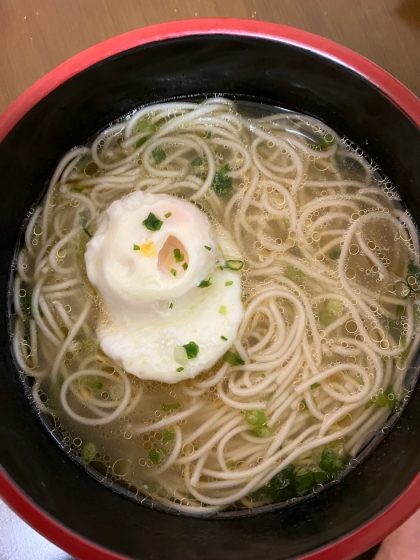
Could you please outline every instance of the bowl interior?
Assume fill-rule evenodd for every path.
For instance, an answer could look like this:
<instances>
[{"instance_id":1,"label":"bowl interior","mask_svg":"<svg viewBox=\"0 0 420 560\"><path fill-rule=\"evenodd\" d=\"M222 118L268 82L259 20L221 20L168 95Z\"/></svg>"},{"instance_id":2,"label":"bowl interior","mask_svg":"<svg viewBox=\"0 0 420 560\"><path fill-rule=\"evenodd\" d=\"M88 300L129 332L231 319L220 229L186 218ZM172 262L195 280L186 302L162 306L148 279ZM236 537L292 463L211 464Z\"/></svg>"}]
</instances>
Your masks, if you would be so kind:
<instances>
[{"instance_id":1,"label":"bowl interior","mask_svg":"<svg viewBox=\"0 0 420 560\"><path fill-rule=\"evenodd\" d=\"M129 50L89 67L55 89L26 114L0 145L0 175L2 183L0 254L1 264L0 293L7 294L10 265L21 225L31 205L38 200L57 162L66 151L90 137L114 119L141 105L169 99L218 94L279 106L315 116L359 145L375 160L393 182L408 205L415 221L420 222L420 159L420 132L417 126L374 86L345 66L309 50L284 43L251 37L220 35L203 35L156 42ZM11 356L9 327L7 323L7 299L0 298L0 365L3 373L0 377L0 390L4 398L0 413L0 464L17 485L42 509L63 524L87 539L119 553L134 558L164 558L170 553L173 558L231 558L237 553L246 560L260 556L278 560L297 557L326 545L353 531L379 513L406 488L420 469L420 389L416 388L396 427L356 471L324 492L280 511L235 519L207 520L170 515L143 507L107 489L87 475L63 453L36 418L18 380ZM418 371L414 366L409 372L414 377Z\"/></svg>"}]
</instances>

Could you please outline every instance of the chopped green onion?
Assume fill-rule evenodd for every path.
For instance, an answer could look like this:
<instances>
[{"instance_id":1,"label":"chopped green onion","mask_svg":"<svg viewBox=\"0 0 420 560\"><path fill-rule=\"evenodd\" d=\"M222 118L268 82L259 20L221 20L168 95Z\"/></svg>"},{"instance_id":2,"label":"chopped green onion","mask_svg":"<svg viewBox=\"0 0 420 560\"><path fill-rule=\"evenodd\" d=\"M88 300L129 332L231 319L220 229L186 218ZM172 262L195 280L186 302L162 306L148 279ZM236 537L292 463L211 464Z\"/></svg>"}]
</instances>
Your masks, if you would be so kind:
<instances>
[{"instance_id":1,"label":"chopped green onion","mask_svg":"<svg viewBox=\"0 0 420 560\"><path fill-rule=\"evenodd\" d=\"M319 146L322 151L328 150L328 149L334 145L335 141L333 137L330 139L323 137L321 142Z\"/></svg>"},{"instance_id":2,"label":"chopped green onion","mask_svg":"<svg viewBox=\"0 0 420 560\"><path fill-rule=\"evenodd\" d=\"M420 274L420 266L412 264L409 264L408 267L408 274L410 275L419 276Z\"/></svg>"},{"instance_id":3,"label":"chopped green onion","mask_svg":"<svg viewBox=\"0 0 420 560\"><path fill-rule=\"evenodd\" d=\"M227 281L225 284L225 286L229 286L233 284L233 281Z\"/></svg>"},{"instance_id":4,"label":"chopped green onion","mask_svg":"<svg viewBox=\"0 0 420 560\"><path fill-rule=\"evenodd\" d=\"M163 404L162 407L162 411L169 412L177 409L180 408L181 405L178 403L173 403L171 404Z\"/></svg>"},{"instance_id":5,"label":"chopped green onion","mask_svg":"<svg viewBox=\"0 0 420 560\"><path fill-rule=\"evenodd\" d=\"M303 405L303 409L306 410L308 409L307 404L304 398L303 400L299 403Z\"/></svg>"},{"instance_id":6,"label":"chopped green onion","mask_svg":"<svg viewBox=\"0 0 420 560\"><path fill-rule=\"evenodd\" d=\"M271 429L268 426L264 425L265 426L257 427L253 430L252 431L252 435L256 436L254 437L264 438L269 437L271 433Z\"/></svg>"},{"instance_id":7,"label":"chopped green onion","mask_svg":"<svg viewBox=\"0 0 420 560\"><path fill-rule=\"evenodd\" d=\"M243 261L237 260L226 260L222 268L223 269L228 269L236 272L242 269L244 265Z\"/></svg>"},{"instance_id":8,"label":"chopped green onion","mask_svg":"<svg viewBox=\"0 0 420 560\"><path fill-rule=\"evenodd\" d=\"M94 338L89 337L82 341L82 347L85 352L89 352L91 353L96 352L99 348L99 340Z\"/></svg>"},{"instance_id":9,"label":"chopped green onion","mask_svg":"<svg viewBox=\"0 0 420 560\"><path fill-rule=\"evenodd\" d=\"M166 219L167 218L168 218L172 216L172 214L173 213L169 212L164 215Z\"/></svg>"},{"instance_id":10,"label":"chopped green onion","mask_svg":"<svg viewBox=\"0 0 420 560\"><path fill-rule=\"evenodd\" d=\"M142 146L150 137L151 136L145 136L141 138L136 142L135 147L136 149Z\"/></svg>"},{"instance_id":11,"label":"chopped green onion","mask_svg":"<svg viewBox=\"0 0 420 560\"><path fill-rule=\"evenodd\" d=\"M296 473L295 481L296 483L296 488L297 494L302 495L304 494L313 488L315 484L313 474L310 470L305 472Z\"/></svg>"},{"instance_id":12,"label":"chopped green onion","mask_svg":"<svg viewBox=\"0 0 420 560\"><path fill-rule=\"evenodd\" d=\"M187 270L188 266L189 265L185 262L182 266L183 269L186 270Z\"/></svg>"},{"instance_id":13,"label":"chopped green onion","mask_svg":"<svg viewBox=\"0 0 420 560\"><path fill-rule=\"evenodd\" d=\"M169 441L173 441L175 438L175 434L171 431L167 429L163 429L163 433L162 442L165 444L169 442Z\"/></svg>"},{"instance_id":14,"label":"chopped green onion","mask_svg":"<svg viewBox=\"0 0 420 560\"><path fill-rule=\"evenodd\" d=\"M204 135L204 138L207 139L211 138L212 133L210 131L206 131Z\"/></svg>"},{"instance_id":15,"label":"chopped green onion","mask_svg":"<svg viewBox=\"0 0 420 560\"><path fill-rule=\"evenodd\" d=\"M264 411L259 409L253 409L251 410L247 410L245 413L245 418L248 423L253 426L260 427L266 424L266 416Z\"/></svg>"},{"instance_id":16,"label":"chopped green onion","mask_svg":"<svg viewBox=\"0 0 420 560\"><path fill-rule=\"evenodd\" d=\"M148 217L142 223L147 229L151 231L155 231L160 230L163 223L161 220L156 217L153 213L149 213Z\"/></svg>"},{"instance_id":17,"label":"chopped green onion","mask_svg":"<svg viewBox=\"0 0 420 560\"><path fill-rule=\"evenodd\" d=\"M417 332L417 328L420 327L420 305L416 304L414 308L414 323L416 328L416 332Z\"/></svg>"},{"instance_id":18,"label":"chopped green onion","mask_svg":"<svg viewBox=\"0 0 420 560\"><path fill-rule=\"evenodd\" d=\"M388 397L386 393L379 393L376 398L375 403L377 407L383 408L387 406L388 406Z\"/></svg>"},{"instance_id":19,"label":"chopped green onion","mask_svg":"<svg viewBox=\"0 0 420 560\"><path fill-rule=\"evenodd\" d=\"M171 268L170 271L173 276L176 276L177 275L177 271L175 269Z\"/></svg>"},{"instance_id":20,"label":"chopped green onion","mask_svg":"<svg viewBox=\"0 0 420 560\"><path fill-rule=\"evenodd\" d=\"M387 329L390 330L397 327L398 321L397 319L393 319L389 318L387 321Z\"/></svg>"},{"instance_id":21,"label":"chopped green onion","mask_svg":"<svg viewBox=\"0 0 420 560\"><path fill-rule=\"evenodd\" d=\"M87 463L89 463L94 459L97 452L97 447L95 443L89 442L84 446L83 451L83 460Z\"/></svg>"},{"instance_id":22,"label":"chopped green onion","mask_svg":"<svg viewBox=\"0 0 420 560\"><path fill-rule=\"evenodd\" d=\"M227 310L226 306L220 306L219 311L219 313L223 315L227 315Z\"/></svg>"},{"instance_id":23,"label":"chopped green onion","mask_svg":"<svg viewBox=\"0 0 420 560\"><path fill-rule=\"evenodd\" d=\"M299 127L292 129L286 129L287 132L303 137L309 143L309 147L323 151L327 150L334 145L335 141L334 137L328 133L323 136L316 134L311 130L304 127Z\"/></svg>"},{"instance_id":24,"label":"chopped green onion","mask_svg":"<svg viewBox=\"0 0 420 560\"><path fill-rule=\"evenodd\" d=\"M206 288L212 285L210 281L211 279L207 280L204 280L199 283L198 288Z\"/></svg>"},{"instance_id":25,"label":"chopped green onion","mask_svg":"<svg viewBox=\"0 0 420 560\"><path fill-rule=\"evenodd\" d=\"M209 246L205 246L207 245L204 246L206 250L211 251L212 248Z\"/></svg>"},{"instance_id":26,"label":"chopped green onion","mask_svg":"<svg viewBox=\"0 0 420 560\"><path fill-rule=\"evenodd\" d=\"M283 501L292 498L296 496L295 473L295 468L293 464L286 467L271 479L268 483L251 494L252 499L258 501L263 501L266 503Z\"/></svg>"},{"instance_id":27,"label":"chopped green onion","mask_svg":"<svg viewBox=\"0 0 420 560\"><path fill-rule=\"evenodd\" d=\"M286 467L279 473L273 477L269 483L272 489L277 495L277 501L280 501L286 499L295 495L295 468L293 464L291 464Z\"/></svg>"},{"instance_id":28,"label":"chopped green onion","mask_svg":"<svg viewBox=\"0 0 420 560\"><path fill-rule=\"evenodd\" d=\"M290 220L286 218L285 220L284 218L284 222L287 229L289 229L291 224L290 225Z\"/></svg>"},{"instance_id":29,"label":"chopped green onion","mask_svg":"<svg viewBox=\"0 0 420 560\"><path fill-rule=\"evenodd\" d=\"M198 167L202 165L203 163L202 159L199 157L197 157L191 161L191 166L196 167Z\"/></svg>"},{"instance_id":30,"label":"chopped green onion","mask_svg":"<svg viewBox=\"0 0 420 560\"><path fill-rule=\"evenodd\" d=\"M94 391L98 391L102 389L103 387L103 383L99 381L95 381L91 383L90 382L89 387Z\"/></svg>"},{"instance_id":31,"label":"chopped green onion","mask_svg":"<svg viewBox=\"0 0 420 560\"><path fill-rule=\"evenodd\" d=\"M400 360L404 361L403 362L407 359L411 349L412 345L410 344L400 355Z\"/></svg>"},{"instance_id":32,"label":"chopped green onion","mask_svg":"<svg viewBox=\"0 0 420 560\"><path fill-rule=\"evenodd\" d=\"M148 491L150 493L156 493L158 489L156 482L150 482L146 484L145 487Z\"/></svg>"},{"instance_id":33,"label":"chopped green onion","mask_svg":"<svg viewBox=\"0 0 420 560\"><path fill-rule=\"evenodd\" d=\"M395 393L392 386L389 386L385 392L379 394L367 403L365 405L365 409L369 409L374 404L381 408L388 406L391 412L394 412L399 404Z\"/></svg>"},{"instance_id":34,"label":"chopped green onion","mask_svg":"<svg viewBox=\"0 0 420 560\"><path fill-rule=\"evenodd\" d=\"M182 372L184 369L184 367L178 367L176 370L176 372Z\"/></svg>"},{"instance_id":35,"label":"chopped green onion","mask_svg":"<svg viewBox=\"0 0 420 560\"><path fill-rule=\"evenodd\" d=\"M166 159L166 153L161 146L158 146L152 150L152 155L157 165L158 164L159 164Z\"/></svg>"},{"instance_id":36,"label":"chopped green onion","mask_svg":"<svg viewBox=\"0 0 420 560\"><path fill-rule=\"evenodd\" d=\"M169 308L172 309L173 307L173 303L170 303Z\"/></svg>"},{"instance_id":37,"label":"chopped green onion","mask_svg":"<svg viewBox=\"0 0 420 560\"><path fill-rule=\"evenodd\" d=\"M156 125L152 123L151 124L147 118L142 118L137 121L135 126L138 132L144 132L148 131L155 132L157 129Z\"/></svg>"},{"instance_id":38,"label":"chopped green onion","mask_svg":"<svg viewBox=\"0 0 420 560\"><path fill-rule=\"evenodd\" d=\"M228 351L223 355L223 360L233 366L241 365L245 364L244 360L237 354L234 353L230 351Z\"/></svg>"},{"instance_id":39,"label":"chopped green onion","mask_svg":"<svg viewBox=\"0 0 420 560\"><path fill-rule=\"evenodd\" d=\"M183 366L187 364L188 360L188 358L186 350L183 346L175 346L174 349L174 358L177 363Z\"/></svg>"},{"instance_id":40,"label":"chopped green onion","mask_svg":"<svg viewBox=\"0 0 420 560\"><path fill-rule=\"evenodd\" d=\"M310 389L313 390L321 386L321 384L317 382L316 382L310 386Z\"/></svg>"},{"instance_id":41,"label":"chopped green onion","mask_svg":"<svg viewBox=\"0 0 420 560\"><path fill-rule=\"evenodd\" d=\"M319 313L319 319L321 323L325 326L329 326L331 324L336 320L342 315L343 307L344 307L342 301L332 299L328 301L327 305L324 310Z\"/></svg>"},{"instance_id":42,"label":"chopped green onion","mask_svg":"<svg viewBox=\"0 0 420 560\"><path fill-rule=\"evenodd\" d=\"M313 479L314 477L314 482L317 484L323 484L327 482L328 480L328 475L323 471L312 471Z\"/></svg>"},{"instance_id":43,"label":"chopped green onion","mask_svg":"<svg viewBox=\"0 0 420 560\"><path fill-rule=\"evenodd\" d=\"M21 307L22 313L26 319L34 319L32 312L32 291L28 290L26 290L24 296L20 298L21 302Z\"/></svg>"},{"instance_id":44,"label":"chopped green onion","mask_svg":"<svg viewBox=\"0 0 420 560\"><path fill-rule=\"evenodd\" d=\"M419 287L420 278L416 276L415 276L410 275L406 277L407 284L410 286L411 292L416 293L420 292Z\"/></svg>"},{"instance_id":45,"label":"chopped green onion","mask_svg":"<svg viewBox=\"0 0 420 560\"><path fill-rule=\"evenodd\" d=\"M396 281L395 284L395 288L397 296L405 299L408 298L411 293L412 290L410 285L406 282L402 281Z\"/></svg>"},{"instance_id":46,"label":"chopped green onion","mask_svg":"<svg viewBox=\"0 0 420 560\"><path fill-rule=\"evenodd\" d=\"M305 275L304 275L303 271L298 268L294 266L288 266L285 271L285 276L290 280L296 283L297 284L302 284Z\"/></svg>"},{"instance_id":47,"label":"chopped green onion","mask_svg":"<svg viewBox=\"0 0 420 560\"><path fill-rule=\"evenodd\" d=\"M133 250L140 250L140 246L136 244L133 244Z\"/></svg>"},{"instance_id":48,"label":"chopped green onion","mask_svg":"<svg viewBox=\"0 0 420 560\"><path fill-rule=\"evenodd\" d=\"M225 164L215 173L213 181L213 189L216 195L220 197L225 197L231 192L232 188L232 178L226 175L230 170L230 164Z\"/></svg>"},{"instance_id":49,"label":"chopped green onion","mask_svg":"<svg viewBox=\"0 0 420 560\"><path fill-rule=\"evenodd\" d=\"M225 341L229 340L224 336L221 336L221 339Z\"/></svg>"},{"instance_id":50,"label":"chopped green onion","mask_svg":"<svg viewBox=\"0 0 420 560\"><path fill-rule=\"evenodd\" d=\"M214 177L213 184L213 189L215 193L218 197L224 197L228 195L231 191L233 187L232 186L232 178L228 176L222 175L216 173Z\"/></svg>"},{"instance_id":51,"label":"chopped green onion","mask_svg":"<svg viewBox=\"0 0 420 560\"><path fill-rule=\"evenodd\" d=\"M151 449L148 454L149 454L149 457L153 464L160 464L164 462L168 454L168 452L163 448L159 447L157 448Z\"/></svg>"},{"instance_id":52,"label":"chopped green onion","mask_svg":"<svg viewBox=\"0 0 420 560\"><path fill-rule=\"evenodd\" d=\"M329 254L330 259L334 260L338 260L341 254L341 250L336 249L336 250L331 251Z\"/></svg>"},{"instance_id":53,"label":"chopped green onion","mask_svg":"<svg viewBox=\"0 0 420 560\"><path fill-rule=\"evenodd\" d=\"M307 492L314 488L318 484L325 484L328 480L328 476L325 471L317 470L307 470L304 468L300 468L302 469L297 470L295 479L296 485L296 491L298 495L303 495Z\"/></svg>"},{"instance_id":54,"label":"chopped green onion","mask_svg":"<svg viewBox=\"0 0 420 560\"><path fill-rule=\"evenodd\" d=\"M48 399L48 404L50 407L54 407L58 404L60 396L61 387L59 382L53 382L55 383L51 383L49 390Z\"/></svg>"},{"instance_id":55,"label":"chopped green onion","mask_svg":"<svg viewBox=\"0 0 420 560\"><path fill-rule=\"evenodd\" d=\"M176 262L182 262L184 259L184 255L180 252L179 248L175 248L173 252L174 254L174 258Z\"/></svg>"},{"instance_id":56,"label":"chopped green onion","mask_svg":"<svg viewBox=\"0 0 420 560\"><path fill-rule=\"evenodd\" d=\"M397 397L394 391L392 386L390 386L386 391L387 396L388 400L388 406L391 412L395 412L397 408L399 403L397 399Z\"/></svg>"},{"instance_id":57,"label":"chopped green onion","mask_svg":"<svg viewBox=\"0 0 420 560\"><path fill-rule=\"evenodd\" d=\"M195 342L191 341L187 344L182 346L185 348L187 355L188 359L192 359L196 357L199 351L199 347Z\"/></svg>"},{"instance_id":58,"label":"chopped green onion","mask_svg":"<svg viewBox=\"0 0 420 560\"><path fill-rule=\"evenodd\" d=\"M230 460L226 462L226 467L227 469L231 469L235 467L236 466L236 462L232 460Z\"/></svg>"},{"instance_id":59,"label":"chopped green onion","mask_svg":"<svg viewBox=\"0 0 420 560\"><path fill-rule=\"evenodd\" d=\"M328 474L334 477L342 470L343 464L343 459L334 451L330 449L324 449L321 455L321 459L319 463L319 467Z\"/></svg>"},{"instance_id":60,"label":"chopped green onion","mask_svg":"<svg viewBox=\"0 0 420 560\"><path fill-rule=\"evenodd\" d=\"M90 238L92 238L93 237L91 233L84 227L83 226L83 230L86 235Z\"/></svg>"}]
</instances>

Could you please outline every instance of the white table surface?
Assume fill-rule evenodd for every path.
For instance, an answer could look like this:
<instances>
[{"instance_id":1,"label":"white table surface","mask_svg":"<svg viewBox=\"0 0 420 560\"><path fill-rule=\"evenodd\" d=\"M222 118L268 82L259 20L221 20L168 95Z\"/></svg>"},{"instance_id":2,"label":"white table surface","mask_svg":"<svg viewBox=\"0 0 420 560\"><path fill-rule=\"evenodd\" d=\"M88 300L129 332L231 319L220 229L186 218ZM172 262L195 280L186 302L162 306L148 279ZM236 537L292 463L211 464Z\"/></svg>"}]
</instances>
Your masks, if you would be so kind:
<instances>
[{"instance_id":1,"label":"white table surface","mask_svg":"<svg viewBox=\"0 0 420 560\"><path fill-rule=\"evenodd\" d=\"M0 500L0 560L74 560L73 558L40 535L13 513L4 502Z\"/></svg>"}]
</instances>

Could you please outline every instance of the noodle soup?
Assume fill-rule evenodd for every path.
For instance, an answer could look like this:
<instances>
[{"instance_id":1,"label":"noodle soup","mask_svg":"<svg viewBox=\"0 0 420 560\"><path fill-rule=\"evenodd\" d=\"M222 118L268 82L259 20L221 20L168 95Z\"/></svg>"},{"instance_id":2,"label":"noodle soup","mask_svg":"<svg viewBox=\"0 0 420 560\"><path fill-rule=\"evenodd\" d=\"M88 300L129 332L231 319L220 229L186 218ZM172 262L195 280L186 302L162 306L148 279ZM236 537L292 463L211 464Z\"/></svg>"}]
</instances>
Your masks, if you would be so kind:
<instances>
[{"instance_id":1,"label":"noodle soup","mask_svg":"<svg viewBox=\"0 0 420 560\"><path fill-rule=\"evenodd\" d=\"M82 461L106 483L123 487L142 501L146 496L176 511L204 515L224 510L259 507L304 495L341 476L345 468L408 395L403 378L418 343L420 271L418 233L409 214L401 206L397 192L360 150L318 120L291 112L244 105L241 112L231 100L213 97L201 103L168 103L142 108L101 132L89 146L75 148L65 155L54 173L44 201L29 218L14 280L15 333L13 350L20 370L32 380L32 398L38 410L48 415L53 430L68 453ZM143 243L133 237L121 251L116 239L131 220L128 215L146 205L173 205L173 210L149 212L139 230L149 237ZM151 275L133 287L127 279L153 262L165 278L165 297L158 292L149 300ZM165 234L177 211L202 224L188 231L182 246L176 228ZM106 277L105 259L111 258L123 269L124 290L118 290ZM169 290L192 275L198 253L193 287L180 295ZM196 250L192 244L207 226L209 238ZM183 328L189 328L181 342L172 342Z\"/></svg>"}]
</instances>

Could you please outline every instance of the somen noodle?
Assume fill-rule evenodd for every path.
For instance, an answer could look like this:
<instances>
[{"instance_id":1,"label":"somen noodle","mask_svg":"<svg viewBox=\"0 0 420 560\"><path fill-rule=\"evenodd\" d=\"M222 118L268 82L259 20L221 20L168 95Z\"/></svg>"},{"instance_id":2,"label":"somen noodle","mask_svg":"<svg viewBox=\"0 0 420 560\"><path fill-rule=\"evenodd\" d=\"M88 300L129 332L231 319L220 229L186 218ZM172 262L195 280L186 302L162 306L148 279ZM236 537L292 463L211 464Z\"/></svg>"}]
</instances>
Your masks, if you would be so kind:
<instances>
[{"instance_id":1,"label":"somen noodle","mask_svg":"<svg viewBox=\"0 0 420 560\"><path fill-rule=\"evenodd\" d=\"M292 112L245 105L241 114L231 100L216 96L201 103L183 102L163 103L139 109L103 130L88 146L74 148L65 155L52 176L43 203L32 211L27 223L14 277L15 324L13 346L18 368L33 380L32 397L39 411L49 413L66 450L136 495L146 496L182 512L206 514L225 509L260 506L302 495L339 476L347 461L356 455L392 412L398 411L407 394L403 378L418 343L420 273L418 232L409 214L402 208L396 190L362 151L318 120ZM193 202L207 216L223 245L234 245L238 251L244 316L229 352L199 376L172 384L142 379L128 372L102 350L96 329L104 308L103 299L87 277L84 254L105 210L115 201L137 191L170 195Z\"/></svg>"}]
</instances>

